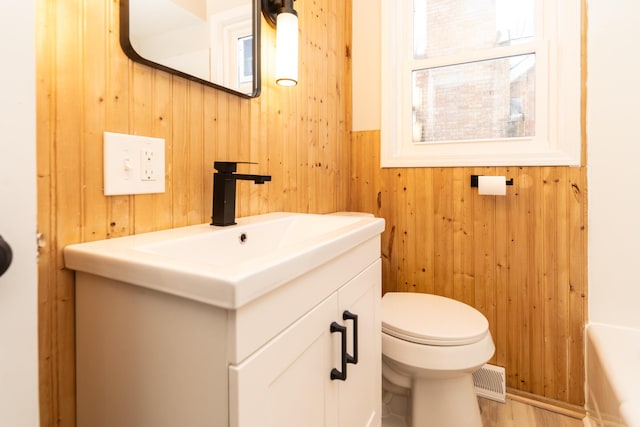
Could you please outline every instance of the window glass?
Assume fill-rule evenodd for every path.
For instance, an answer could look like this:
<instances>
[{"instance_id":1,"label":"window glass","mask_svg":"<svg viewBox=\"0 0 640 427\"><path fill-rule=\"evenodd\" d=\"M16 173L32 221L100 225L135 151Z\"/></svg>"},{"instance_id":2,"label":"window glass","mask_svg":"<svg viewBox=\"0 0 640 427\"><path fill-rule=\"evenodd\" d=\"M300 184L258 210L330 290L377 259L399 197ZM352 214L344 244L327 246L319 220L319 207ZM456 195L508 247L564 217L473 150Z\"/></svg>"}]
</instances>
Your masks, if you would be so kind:
<instances>
[{"instance_id":1,"label":"window glass","mask_svg":"<svg viewBox=\"0 0 640 427\"><path fill-rule=\"evenodd\" d=\"M580 109L581 91L580 67L581 55L581 0L381 0L382 32L381 167L581 165Z\"/></svg>"},{"instance_id":2,"label":"window glass","mask_svg":"<svg viewBox=\"0 0 640 427\"><path fill-rule=\"evenodd\" d=\"M238 53L238 83L251 83L253 79L253 36L249 36L241 37L237 39Z\"/></svg>"},{"instance_id":3,"label":"window glass","mask_svg":"<svg viewBox=\"0 0 640 427\"><path fill-rule=\"evenodd\" d=\"M534 34L534 0L413 0L414 46L413 50L415 59L424 59L436 56L453 55L466 50L487 48L517 44L533 40Z\"/></svg>"},{"instance_id":4,"label":"window glass","mask_svg":"<svg viewBox=\"0 0 640 427\"><path fill-rule=\"evenodd\" d=\"M414 143L474 140L498 139L535 136L535 54L528 54L490 60L412 71L412 139Z\"/></svg>"}]
</instances>

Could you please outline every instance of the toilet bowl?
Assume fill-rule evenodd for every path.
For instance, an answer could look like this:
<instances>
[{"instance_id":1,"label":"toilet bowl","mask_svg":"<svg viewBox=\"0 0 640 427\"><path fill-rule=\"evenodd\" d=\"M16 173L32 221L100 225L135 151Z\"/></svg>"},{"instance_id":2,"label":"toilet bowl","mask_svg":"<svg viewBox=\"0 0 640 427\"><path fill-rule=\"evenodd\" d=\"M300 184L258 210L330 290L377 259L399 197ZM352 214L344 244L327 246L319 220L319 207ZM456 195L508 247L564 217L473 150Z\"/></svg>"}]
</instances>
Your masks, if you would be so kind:
<instances>
[{"instance_id":1,"label":"toilet bowl","mask_svg":"<svg viewBox=\"0 0 640 427\"><path fill-rule=\"evenodd\" d=\"M409 389L411 397L410 425L414 427L436 426L441 427L481 427L482 423L473 381L472 373L489 361L495 350L487 319L477 310L459 301L431 294L390 292L382 297L382 373L385 387Z\"/></svg>"}]
</instances>

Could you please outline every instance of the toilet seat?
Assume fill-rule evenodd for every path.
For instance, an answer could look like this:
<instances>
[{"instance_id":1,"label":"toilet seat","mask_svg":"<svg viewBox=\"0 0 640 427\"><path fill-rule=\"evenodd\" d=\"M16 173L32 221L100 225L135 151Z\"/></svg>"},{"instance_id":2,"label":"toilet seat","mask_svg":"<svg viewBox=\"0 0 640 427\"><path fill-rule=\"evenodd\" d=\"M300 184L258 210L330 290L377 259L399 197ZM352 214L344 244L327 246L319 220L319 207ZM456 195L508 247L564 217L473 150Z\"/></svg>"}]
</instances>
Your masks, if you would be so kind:
<instances>
[{"instance_id":1,"label":"toilet seat","mask_svg":"<svg viewBox=\"0 0 640 427\"><path fill-rule=\"evenodd\" d=\"M403 340L418 344L437 346L460 346L475 343L487 336L489 326L486 318L478 310L462 302L432 294L414 293L390 292L384 295L382 299L382 332Z\"/></svg>"}]
</instances>

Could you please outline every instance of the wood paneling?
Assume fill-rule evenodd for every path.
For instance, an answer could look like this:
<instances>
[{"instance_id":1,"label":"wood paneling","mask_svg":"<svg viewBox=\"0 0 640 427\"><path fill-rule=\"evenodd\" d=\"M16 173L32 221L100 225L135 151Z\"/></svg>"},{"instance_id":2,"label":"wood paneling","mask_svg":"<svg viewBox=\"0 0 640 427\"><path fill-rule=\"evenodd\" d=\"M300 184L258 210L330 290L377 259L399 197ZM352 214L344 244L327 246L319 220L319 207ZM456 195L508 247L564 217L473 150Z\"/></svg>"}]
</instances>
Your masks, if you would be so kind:
<instances>
[{"instance_id":1,"label":"wood paneling","mask_svg":"<svg viewBox=\"0 0 640 427\"><path fill-rule=\"evenodd\" d=\"M274 180L262 186L239 182L237 212L239 217L279 210L321 213L347 209L349 194L350 64L351 14L349 1L323 0L296 2L300 24L300 82L296 88L282 88L273 84L275 32L263 22L262 50L263 86L260 98L247 100L128 61L118 43L118 0L38 0L37 58L38 98L38 223L48 245L40 251L39 282L41 419L43 426L75 426L74 329L74 274L64 269L62 249L69 244L207 222L211 214L213 160L250 160L260 165L243 168L246 173L270 173ZM166 190L165 194L103 197L102 136L104 130L166 138Z\"/></svg>"},{"instance_id":2,"label":"wood paneling","mask_svg":"<svg viewBox=\"0 0 640 427\"><path fill-rule=\"evenodd\" d=\"M583 374L582 328L586 318L586 168L461 168L379 169L379 131L355 132L350 140L350 66L351 10L349 1L315 0L296 2L300 20L300 84L294 88L279 88L273 82L274 32L266 24L262 39L263 89L259 99L247 100L132 63L121 51L118 40L118 0L38 0L37 68L38 223L47 243L39 257L40 377L42 426L75 426L74 329L74 274L64 269L62 250L68 244L206 222L211 214L213 160L252 160L260 165L247 167L249 173L270 173L274 180L262 186L239 183L237 213L242 216L272 211L327 212L347 209L371 212L386 219L387 227L382 239L384 289L435 293L455 298L475 306L487 316L497 348L492 363L507 367L509 387L573 404L583 404ZM102 132L111 131L166 138L166 192L160 195L102 196ZM467 185L471 173L508 175L516 181L506 197L481 197Z\"/></svg>"},{"instance_id":3,"label":"wood paneling","mask_svg":"<svg viewBox=\"0 0 640 427\"><path fill-rule=\"evenodd\" d=\"M467 168L380 168L379 131L366 131L352 134L351 210L369 212L386 219L386 229L382 238L383 290L433 293L457 299L475 307L487 317L496 346L496 352L490 363L506 367L508 387L576 405L584 404L583 327L586 321L587 212L586 195L586 169L565 167ZM514 179L514 186L508 188L506 197L480 196L469 184L471 174L504 175Z\"/></svg>"}]
</instances>

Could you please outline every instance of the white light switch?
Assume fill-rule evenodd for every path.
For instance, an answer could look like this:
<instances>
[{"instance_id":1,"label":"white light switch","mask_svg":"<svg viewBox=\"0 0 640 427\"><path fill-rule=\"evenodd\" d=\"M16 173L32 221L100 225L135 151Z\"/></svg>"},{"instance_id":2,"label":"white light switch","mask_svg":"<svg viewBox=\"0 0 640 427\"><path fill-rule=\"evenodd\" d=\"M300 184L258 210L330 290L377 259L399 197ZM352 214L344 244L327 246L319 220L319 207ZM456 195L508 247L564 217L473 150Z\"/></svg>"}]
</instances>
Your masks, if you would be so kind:
<instances>
[{"instance_id":1,"label":"white light switch","mask_svg":"<svg viewBox=\"0 0 640 427\"><path fill-rule=\"evenodd\" d=\"M165 192L165 183L164 170L165 156L164 149L165 143L164 139L108 132L104 132L104 195L113 195L159 193Z\"/></svg>"}]
</instances>

